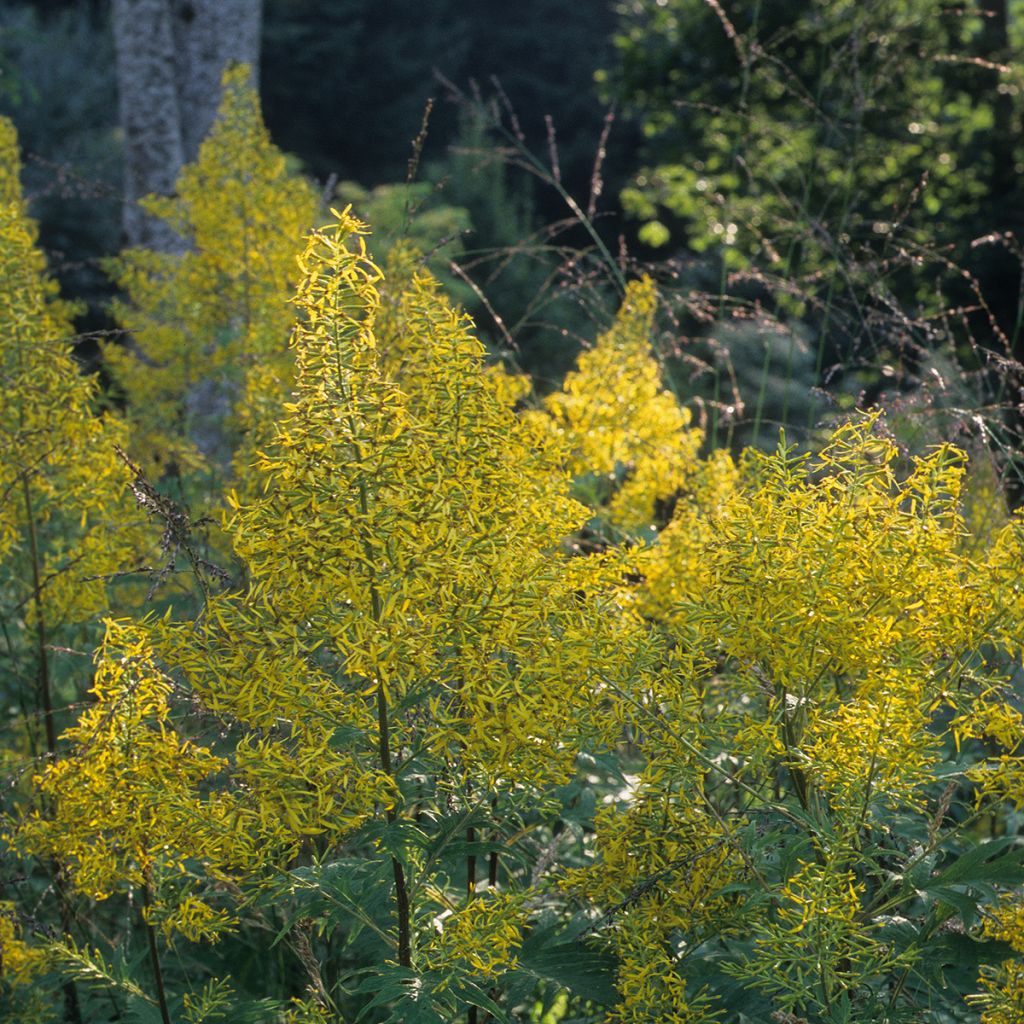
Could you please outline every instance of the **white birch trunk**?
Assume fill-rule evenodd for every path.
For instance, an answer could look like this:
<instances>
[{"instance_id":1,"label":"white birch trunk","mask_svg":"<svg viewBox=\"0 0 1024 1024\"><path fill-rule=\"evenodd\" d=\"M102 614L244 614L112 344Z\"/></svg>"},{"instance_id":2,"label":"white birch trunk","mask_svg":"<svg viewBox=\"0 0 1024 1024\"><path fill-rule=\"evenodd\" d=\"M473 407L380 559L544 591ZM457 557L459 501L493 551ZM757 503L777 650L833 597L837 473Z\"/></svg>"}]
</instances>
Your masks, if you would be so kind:
<instances>
[{"instance_id":1,"label":"white birch trunk","mask_svg":"<svg viewBox=\"0 0 1024 1024\"><path fill-rule=\"evenodd\" d=\"M113 0L113 20L119 90L119 110L124 142L124 234L127 245L179 252L185 243L167 227L144 213L136 203L147 194L172 195L182 164L195 159L200 144L212 124L220 97L220 76L226 65L236 61L258 66L262 0Z\"/></svg>"}]
</instances>

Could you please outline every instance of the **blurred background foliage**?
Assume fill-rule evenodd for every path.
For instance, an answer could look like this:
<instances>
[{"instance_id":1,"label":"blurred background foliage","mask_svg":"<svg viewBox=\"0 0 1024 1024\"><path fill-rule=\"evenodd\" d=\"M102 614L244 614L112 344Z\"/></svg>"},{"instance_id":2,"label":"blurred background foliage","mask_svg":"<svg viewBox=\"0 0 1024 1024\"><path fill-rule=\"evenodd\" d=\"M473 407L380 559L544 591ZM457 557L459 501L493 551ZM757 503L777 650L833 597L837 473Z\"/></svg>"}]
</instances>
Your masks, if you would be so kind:
<instances>
[{"instance_id":1,"label":"blurred background foliage","mask_svg":"<svg viewBox=\"0 0 1024 1024\"><path fill-rule=\"evenodd\" d=\"M70 4L47 11L38 6L14 4L0 8L0 108L16 122L24 155L25 189L41 229L41 242L66 295L88 302L84 321L78 325L86 330L100 325L101 307L110 297L110 284L98 266L98 258L115 252L119 246L120 212L120 151L118 139L116 83L112 36L104 12L87 4Z\"/></svg>"},{"instance_id":2,"label":"blurred background foliage","mask_svg":"<svg viewBox=\"0 0 1024 1024\"><path fill-rule=\"evenodd\" d=\"M1024 207L1020 46L1024 29L1022 0L863 0L596 0L578 12L555 0L414 3L410 0L265 0L260 94L271 135L329 200L351 205L377 228L371 247L379 259L405 235L430 255L431 267L475 318L482 336L546 392L557 386L587 338L609 324L626 276L651 272L661 295L659 347L677 390L691 401L711 443L772 444L781 423L800 436L831 410L914 399L918 423L963 421L967 433L1000 449L1014 471L1021 382L1022 260L1015 236ZM17 123L24 150L28 190L45 247L66 294L85 301L81 331L107 330L112 289L98 262L120 248L118 126L109 0L8 3L0 13L0 109ZM429 97L435 99L422 145L415 144ZM95 348L86 337L79 354L95 361Z\"/></svg>"}]
</instances>

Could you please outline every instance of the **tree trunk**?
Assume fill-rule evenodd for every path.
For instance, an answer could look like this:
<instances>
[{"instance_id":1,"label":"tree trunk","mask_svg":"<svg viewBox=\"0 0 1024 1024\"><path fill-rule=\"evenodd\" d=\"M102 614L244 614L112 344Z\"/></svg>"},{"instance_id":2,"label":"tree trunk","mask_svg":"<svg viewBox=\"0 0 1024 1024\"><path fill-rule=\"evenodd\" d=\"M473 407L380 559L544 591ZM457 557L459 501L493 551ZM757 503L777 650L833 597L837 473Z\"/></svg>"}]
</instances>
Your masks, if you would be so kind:
<instances>
[{"instance_id":1,"label":"tree trunk","mask_svg":"<svg viewBox=\"0 0 1024 1024\"><path fill-rule=\"evenodd\" d=\"M137 200L150 193L171 195L184 155L173 59L174 47L169 3L165 0L113 0L113 21L119 94L119 110L124 150L123 164L124 184L123 230L127 244L171 251L180 247L181 241L171 229L148 216L138 207Z\"/></svg>"},{"instance_id":2,"label":"tree trunk","mask_svg":"<svg viewBox=\"0 0 1024 1024\"><path fill-rule=\"evenodd\" d=\"M136 203L147 194L171 195L181 166L195 159L201 142L212 124L220 96L220 75L230 62L249 63L257 74L262 0L113 0L113 21L119 91L119 111L124 140L124 197L123 229L127 245L179 252L185 243L166 226L145 214Z\"/></svg>"},{"instance_id":3,"label":"tree trunk","mask_svg":"<svg viewBox=\"0 0 1024 1024\"><path fill-rule=\"evenodd\" d=\"M172 24L175 46L175 70L181 116L181 127L186 161L195 160L200 144L212 125L220 96L220 78L224 67L231 63L247 63L253 67L253 84L258 85L257 77L260 45L261 0L194 0L170 4L178 10Z\"/></svg>"}]
</instances>

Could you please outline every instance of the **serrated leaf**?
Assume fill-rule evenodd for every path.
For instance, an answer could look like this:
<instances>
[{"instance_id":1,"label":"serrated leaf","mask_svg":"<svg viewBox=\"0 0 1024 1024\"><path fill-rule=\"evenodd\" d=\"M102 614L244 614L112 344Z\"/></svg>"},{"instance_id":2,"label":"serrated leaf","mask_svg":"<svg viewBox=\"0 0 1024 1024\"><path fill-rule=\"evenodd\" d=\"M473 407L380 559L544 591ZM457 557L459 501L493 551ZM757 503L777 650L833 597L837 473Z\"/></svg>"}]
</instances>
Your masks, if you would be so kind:
<instances>
[{"instance_id":1,"label":"serrated leaf","mask_svg":"<svg viewBox=\"0 0 1024 1024\"><path fill-rule=\"evenodd\" d=\"M1024 845L1019 845L1019 839L1014 836L1004 836L978 845L962 855L950 865L942 870L928 883L918 887L930 891L937 887L953 884L970 884L982 882L1013 886L1024 883ZM1004 850L1013 846L1017 848L1000 856Z\"/></svg>"},{"instance_id":2,"label":"serrated leaf","mask_svg":"<svg viewBox=\"0 0 1024 1024\"><path fill-rule=\"evenodd\" d=\"M972 926L977 916L978 896L973 895L969 887L965 886L933 886L928 887L927 891L929 895L955 909L964 923L968 927Z\"/></svg>"},{"instance_id":3,"label":"serrated leaf","mask_svg":"<svg viewBox=\"0 0 1024 1024\"><path fill-rule=\"evenodd\" d=\"M568 928L560 930L555 926L536 928L526 938L520 951L517 970L512 974L525 974L538 981L550 981L574 994L601 1005L611 1005L618 997L614 984L618 963L613 956L587 947L580 934L590 923L582 919Z\"/></svg>"}]
</instances>

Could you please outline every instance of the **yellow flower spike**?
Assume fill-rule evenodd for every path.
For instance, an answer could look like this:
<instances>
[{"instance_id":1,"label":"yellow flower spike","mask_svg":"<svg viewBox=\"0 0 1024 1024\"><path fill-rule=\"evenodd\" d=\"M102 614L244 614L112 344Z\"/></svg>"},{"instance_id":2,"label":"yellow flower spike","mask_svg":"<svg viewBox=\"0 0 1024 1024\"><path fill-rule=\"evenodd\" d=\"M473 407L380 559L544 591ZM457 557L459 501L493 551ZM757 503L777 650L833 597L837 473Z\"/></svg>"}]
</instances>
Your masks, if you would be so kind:
<instances>
[{"instance_id":1,"label":"yellow flower spike","mask_svg":"<svg viewBox=\"0 0 1024 1024\"><path fill-rule=\"evenodd\" d=\"M143 204L181 235L189 250L178 256L138 250L125 252L112 263L117 283L128 297L113 308L119 323L133 335L134 347L104 346L104 358L128 398L133 425L133 451L150 471L165 469L172 461L181 469L199 468L209 458L223 467L237 450L236 474L242 478L292 382L287 343L293 320L286 302L293 288L295 251L317 218L317 194L305 180L287 170L283 156L269 141L248 67L238 66L225 71L221 108L196 162L182 169L174 198L149 198Z\"/></svg>"},{"instance_id":2,"label":"yellow flower spike","mask_svg":"<svg viewBox=\"0 0 1024 1024\"><path fill-rule=\"evenodd\" d=\"M184 861L193 858L227 866L252 855L248 844L239 845L228 823L233 804L222 797L203 799L196 793L198 785L224 768L226 762L169 729L171 686L146 644L145 631L112 622L98 657L94 693L97 700L62 737L74 754L47 766L39 781L42 794L55 800L52 818L32 817L25 822L14 839L19 847L28 852L57 857L65 864L76 888L100 900L128 884L143 885L150 871L188 877ZM187 894L180 907L184 932L198 934L200 920L188 908L198 909L200 902Z\"/></svg>"},{"instance_id":3,"label":"yellow flower spike","mask_svg":"<svg viewBox=\"0 0 1024 1024\"><path fill-rule=\"evenodd\" d=\"M530 416L540 431L546 431L565 449L568 469L574 475L625 476L607 499L607 514L612 522L632 532L647 530L654 519L656 502L671 498L691 481L703 432L689 427L691 415L662 384L662 369L650 350L657 295L652 280L644 278L629 285L616 321L591 349L580 354L576 369L567 376L562 390L545 399L544 412Z\"/></svg>"},{"instance_id":4,"label":"yellow flower spike","mask_svg":"<svg viewBox=\"0 0 1024 1024\"><path fill-rule=\"evenodd\" d=\"M509 381L488 369L470 322L450 306L427 275L415 274L400 298L403 349L379 344L376 329L385 283L357 240L364 227L343 210L336 221L312 233L300 258L303 277L295 291L295 392L259 445L253 468L232 496L225 528L246 571L243 589L210 596L198 621L153 618L135 625L113 623L96 671L96 704L66 736L72 754L46 769L43 789L76 788L76 798L60 803L60 826L30 821L20 838L27 849L60 850L78 889L96 895L116 892L152 873L162 901L159 919L170 933L211 942L230 923L211 893L223 878L247 893L280 882L281 872L300 852L333 850L362 828L411 824L412 782L403 775L410 758L453 806L542 795L573 777L580 746L617 740L621 719L588 713L608 687L654 667L661 647L620 599L623 564L616 556L580 560L563 542L583 525L589 512L569 497L557 456L511 408ZM462 918L465 935L487 933L491 952L482 955L467 938L450 952L462 972L492 978L514 963L525 919L511 894L474 901ZM187 736L197 710L222 730L216 753ZM400 932L399 956L411 965L415 943ZM186 700L190 719L177 717Z\"/></svg>"}]
</instances>

